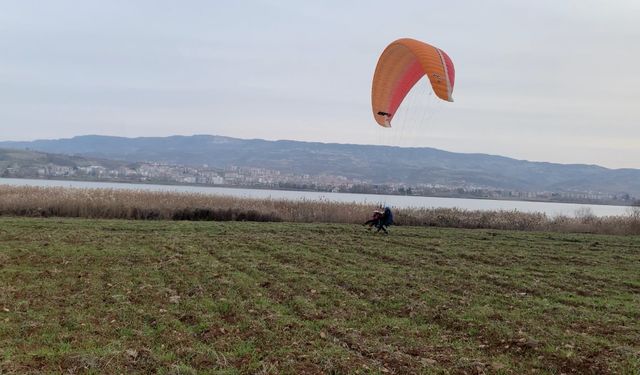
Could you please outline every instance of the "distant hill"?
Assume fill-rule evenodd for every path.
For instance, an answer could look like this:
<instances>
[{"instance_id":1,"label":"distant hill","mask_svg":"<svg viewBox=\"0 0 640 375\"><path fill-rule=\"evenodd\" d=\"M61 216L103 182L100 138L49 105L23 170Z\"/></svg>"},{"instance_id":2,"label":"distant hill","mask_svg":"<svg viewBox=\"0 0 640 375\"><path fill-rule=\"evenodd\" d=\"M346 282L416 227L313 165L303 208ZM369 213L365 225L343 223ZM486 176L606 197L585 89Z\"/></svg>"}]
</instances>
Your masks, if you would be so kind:
<instances>
[{"instance_id":1,"label":"distant hill","mask_svg":"<svg viewBox=\"0 0 640 375\"><path fill-rule=\"evenodd\" d=\"M198 166L206 164L212 167L243 166L273 169L296 174L322 174L339 175L379 183L402 182L409 184L425 183L452 186L473 186L522 191L571 191L613 193L627 193L636 197L640 196L640 169L610 169L594 165L545 163L520 160L495 155L454 153L431 148L407 148L383 146L284 141L249 140L207 135L128 138L90 135L58 140L40 140L29 142L0 142L0 148L25 149L95 158L120 160L128 162L149 161Z\"/></svg>"},{"instance_id":2,"label":"distant hill","mask_svg":"<svg viewBox=\"0 0 640 375\"><path fill-rule=\"evenodd\" d=\"M85 167L94 165L98 165L110 168L115 168L123 166L128 163L121 161L117 161L101 159L93 157L74 156L68 155L47 153L43 152L29 150L9 149L0 148L0 176L8 168L39 168L48 165L54 165L64 167Z\"/></svg>"}]
</instances>

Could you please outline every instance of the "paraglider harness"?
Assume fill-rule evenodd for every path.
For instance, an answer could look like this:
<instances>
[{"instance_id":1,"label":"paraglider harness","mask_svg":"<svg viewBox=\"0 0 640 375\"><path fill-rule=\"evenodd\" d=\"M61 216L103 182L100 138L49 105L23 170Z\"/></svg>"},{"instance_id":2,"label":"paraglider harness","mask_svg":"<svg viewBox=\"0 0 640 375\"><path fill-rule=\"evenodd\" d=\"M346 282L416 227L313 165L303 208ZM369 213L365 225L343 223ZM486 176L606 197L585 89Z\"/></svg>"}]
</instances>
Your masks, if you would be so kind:
<instances>
[{"instance_id":1,"label":"paraglider harness","mask_svg":"<svg viewBox=\"0 0 640 375\"><path fill-rule=\"evenodd\" d=\"M376 226L377 227L383 215L383 212L381 211L375 210L371 219L366 221L363 225L367 226L368 225L370 230L373 226Z\"/></svg>"},{"instance_id":2,"label":"paraglider harness","mask_svg":"<svg viewBox=\"0 0 640 375\"><path fill-rule=\"evenodd\" d=\"M393 215L389 207L385 207L384 211L376 226L379 229L375 232L379 232L382 230L385 234L389 234L388 233L385 227L388 227L393 224Z\"/></svg>"}]
</instances>

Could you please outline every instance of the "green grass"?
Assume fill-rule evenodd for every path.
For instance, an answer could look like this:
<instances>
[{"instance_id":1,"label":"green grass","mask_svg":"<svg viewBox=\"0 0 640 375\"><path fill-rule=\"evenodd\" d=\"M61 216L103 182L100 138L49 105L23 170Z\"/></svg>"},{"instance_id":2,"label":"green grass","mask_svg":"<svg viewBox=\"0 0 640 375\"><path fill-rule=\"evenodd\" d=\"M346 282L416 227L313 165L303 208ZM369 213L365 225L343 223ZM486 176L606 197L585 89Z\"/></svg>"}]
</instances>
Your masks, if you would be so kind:
<instances>
[{"instance_id":1,"label":"green grass","mask_svg":"<svg viewBox=\"0 0 640 375\"><path fill-rule=\"evenodd\" d=\"M0 373L88 373L232 374L369 373L547 373L640 374L640 237L405 227L393 227L391 236L376 236L358 225L224 222L194 222L0 218Z\"/></svg>"}]
</instances>

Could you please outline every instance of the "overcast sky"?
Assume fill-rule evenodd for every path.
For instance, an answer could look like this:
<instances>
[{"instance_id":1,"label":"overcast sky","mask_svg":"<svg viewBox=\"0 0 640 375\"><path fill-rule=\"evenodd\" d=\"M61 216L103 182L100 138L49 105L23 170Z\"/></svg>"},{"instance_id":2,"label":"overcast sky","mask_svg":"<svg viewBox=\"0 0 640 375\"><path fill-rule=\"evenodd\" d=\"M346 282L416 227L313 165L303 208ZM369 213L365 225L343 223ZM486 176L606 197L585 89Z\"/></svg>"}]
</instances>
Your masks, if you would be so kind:
<instances>
[{"instance_id":1,"label":"overcast sky","mask_svg":"<svg viewBox=\"0 0 640 375\"><path fill-rule=\"evenodd\" d=\"M640 0L444 1L244 1L82 0L70 1L0 0L0 140L28 140L92 134L127 136L152 136L210 134L247 138L288 139L310 141L432 147L459 152L480 152L538 161L597 164L615 168L640 166ZM429 97L426 83L420 83L399 111L392 130L380 128L372 117L370 105L371 78L379 55L387 44L400 37L416 38L438 46L450 55L456 67L455 103L446 103Z\"/></svg>"}]
</instances>

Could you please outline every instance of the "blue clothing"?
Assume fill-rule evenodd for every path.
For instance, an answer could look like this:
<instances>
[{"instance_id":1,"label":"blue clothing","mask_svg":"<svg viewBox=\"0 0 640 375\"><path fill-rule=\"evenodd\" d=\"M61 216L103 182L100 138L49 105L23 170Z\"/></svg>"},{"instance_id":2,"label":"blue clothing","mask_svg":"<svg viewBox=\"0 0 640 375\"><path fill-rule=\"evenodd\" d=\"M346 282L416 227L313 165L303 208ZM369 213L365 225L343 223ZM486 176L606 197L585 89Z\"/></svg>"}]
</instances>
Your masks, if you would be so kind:
<instances>
[{"instance_id":1,"label":"blue clothing","mask_svg":"<svg viewBox=\"0 0 640 375\"><path fill-rule=\"evenodd\" d=\"M389 207L386 207L383 214L383 225L388 226L392 225L393 223L393 215Z\"/></svg>"}]
</instances>

